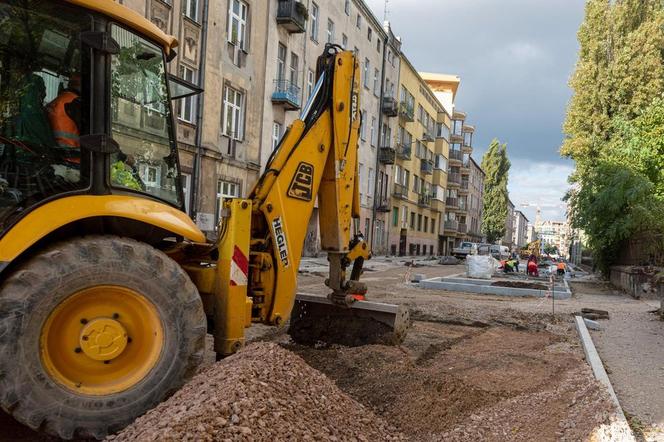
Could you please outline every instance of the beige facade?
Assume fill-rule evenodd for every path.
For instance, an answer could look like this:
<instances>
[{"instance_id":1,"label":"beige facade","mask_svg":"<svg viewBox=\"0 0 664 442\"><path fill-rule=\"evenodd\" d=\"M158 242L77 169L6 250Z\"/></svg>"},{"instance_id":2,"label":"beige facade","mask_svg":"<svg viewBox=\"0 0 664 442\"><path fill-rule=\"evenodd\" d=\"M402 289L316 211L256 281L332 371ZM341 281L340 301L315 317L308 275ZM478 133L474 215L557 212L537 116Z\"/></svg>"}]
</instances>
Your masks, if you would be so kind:
<instances>
[{"instance_id":1,"label":"beige facade","mask_svg":"<svg viewBox=\"0 0 664 442\"><path fill-rule=\"evenodd\" d=\"M438 253L440 224L445 212L446 172L449 147L447 137L450 122L445 110L426 82L415 69L406 57L402 54L399 81L399 125L397 132L396 159L393 172L392 210L390 222L389 240L391 253L401 255L433 255Z\"/></svg>"},{"instance_id":2,"label":"beige facade","mask_svg":"<svg viewBox=\"0 0 664 442\"><path fill-rule=\"evenodd\" d=\"M261 1L251 0L212 1L208 0L124 0L119 2L142 14L167 33L176 36L181 45L177 49L178 56L169 64L170 73L203 88L203 95L174 103L177 136L187 210L206 233L213 235L218 219L221 198L233 196L246 196L257 179L259 166L261 123L264 89L263 74L265 70L266 12Z\"/></svg>"},{"instance_id":3,"label":"beige facade","mask_svg":"<svg viewBox=\"0 0 664 442\"><path fill-rule=\"evenodd\" d=\"M508 197L507 204L507 217L505 223L505 233L503 237L500 241L500 244L512 249L513 245L514 225L514 213L515 207L511 200Z\"/></svg>"},{"instance_id":4,"label":"beige facade","mask_svg":"<svg viewBox=\"0 0 664 442\"><path fill-rule=\"evenodd\" d=\"M389 145L396 126L395 122L381 114L381 94L394 97L398 83L400 43L389 30L389 25L383 27L362 0L334 1L302 1L306 9L307 20L294 1L269 2L266 48L267 61L264 79L265 89L263 100L261 166L265 166L272 151L278 144L286 129L298 116L301 109L311 95L316 81L315 75L317 58L323 53L326 43L333 43L357 52L360 68L361 85L360 106L363 120L359 144L359 160L361 216L358 228L372 244L373 251L378 254L386 252L387 236L385 228L387 213L376 210L380 201L376 199L377 184L389 182L389 167L378 161L377 152L382 144ZM305 255L318 254L318 215L316 209L310 223L305 248Z\"/></svg>"},{"instance_id":5,"label":"beige facade","mask_svg":"<svg viewBox=\"0 0 664 442\"><path fill-rule=\"evenodd\" d=\"M528 242L528 229L529 221L525 215L519 210L515 210L513 220L513 246L520 249L524 247Z\"/></svg>"},{"instance_id":6,"label":"beige facade","mask_svg":"<svg viewBox=\"0 0 664 442\"><path fill-rule=\"evenodd\" d=\"M484 236L481 230L483 210L484 180L485 175L479 164L471 156L469 164L470 168L467 181L462 174L462 181L460 189L462 193L467 187L468 191L467 199L468 199L467 223L468 229L465 239L478 243L483 242Z\"/></svg>"}]
</instances>

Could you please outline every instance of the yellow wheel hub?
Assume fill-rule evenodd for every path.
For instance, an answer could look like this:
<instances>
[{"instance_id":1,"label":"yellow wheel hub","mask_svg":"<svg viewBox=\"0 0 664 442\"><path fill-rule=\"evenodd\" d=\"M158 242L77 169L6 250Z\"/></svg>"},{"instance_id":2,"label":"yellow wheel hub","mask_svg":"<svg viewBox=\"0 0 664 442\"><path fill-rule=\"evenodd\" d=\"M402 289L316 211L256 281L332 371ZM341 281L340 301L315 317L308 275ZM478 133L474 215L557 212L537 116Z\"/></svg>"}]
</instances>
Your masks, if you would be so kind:
<instances>
[{"instance_id":1,"label":"yellow wheel hub","mask_svg":"<svg viewBox=\"0 0 664 442\"><path fill-rule=\"evenodd\" d=\"M98 318L90 322L83 327L80 338L80 346L85 355L95 360L103 361L108 360L112 360L122 353L127 344L127 333L121 323L113 319L103 318Z\"/></svg>"},{"instance_id":2,"label":"yellow wheel hub","mask_svg":"<svg viewBox=\"0 0 664 442\"><path fill-rule=\"evenodd\" d=\"M157 308L146 298L138 292L121 286L106 285L88 288L69 296L52 311L42 329L40 340L41 359L45 370L49 376L62 386L78 393L92 395L108 395L126 390L143 380L158 361L164 346L164 331Z\"/></svg>"}]
</instances>

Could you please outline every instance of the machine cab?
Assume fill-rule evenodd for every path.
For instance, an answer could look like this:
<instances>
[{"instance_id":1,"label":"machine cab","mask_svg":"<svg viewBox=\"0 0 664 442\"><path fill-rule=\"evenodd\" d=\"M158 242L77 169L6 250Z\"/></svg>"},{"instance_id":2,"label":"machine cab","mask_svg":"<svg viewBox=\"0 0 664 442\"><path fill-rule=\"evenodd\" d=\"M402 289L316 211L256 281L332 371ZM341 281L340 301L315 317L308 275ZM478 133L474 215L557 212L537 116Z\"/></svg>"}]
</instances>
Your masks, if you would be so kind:
<instances>
[{"instance_id":1,"label":"machine cab","mask_svg":"<svg viewBox=\"0 0 664 442\"><path fill-rule=\"evenodd\" d=\"M54 199L77 194L129 194L153 199L183 209L178 158L174 132L164 45L138 33L117 18L64 1L42 0L10 1L0 3L0 148L0 237L16 222L33 209ZM111 10L116 6L110 1L104 8ZM85 0L71 2L85 4Z\"/></svg>"}]
</instances>

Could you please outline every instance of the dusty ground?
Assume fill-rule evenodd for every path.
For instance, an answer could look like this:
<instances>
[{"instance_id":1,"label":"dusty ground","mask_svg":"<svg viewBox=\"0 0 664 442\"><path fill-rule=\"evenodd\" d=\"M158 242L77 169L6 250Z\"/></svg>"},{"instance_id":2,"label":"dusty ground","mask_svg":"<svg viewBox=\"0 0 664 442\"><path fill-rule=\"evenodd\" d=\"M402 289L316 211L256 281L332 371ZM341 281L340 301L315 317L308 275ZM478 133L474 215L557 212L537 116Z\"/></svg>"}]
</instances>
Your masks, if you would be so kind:
<instances>
[{"instance_id":1,"label":"dusty ground","mask_svg":"<svg viewBox=\"0 0 664 442\"><path fill-rule=\"evenodd\" d=\"M662 349L664 345L664 325L652 311L659 307L659 303L651 300L629 300L630 309L620 308L619 300L625 300L624 296L605 284L591 284L577 283L573 286L578 297L604 298L611 317L608 321L600 321L603 327L601 331L591 331L593 340L601 357L617 396L634 429L646 440L664 441L664 353Z\"/></svg>"},{"instance_id":2,"label":"dusty ground","mask_svg":"<svg viewBox=\"0 0 664 442\"><path fill-rule=\"evenodd\" d=\"M300 355L308 364L324 373L346 393L414 440L583 440L596 428L606 421L610 407L584 361L570 314L586 307L635 313L643 310L642 303L623 296L580 293L568 300L556 300L553 317L551 299L511 298L420 289L409 282L416 272L429 277L450 275L464 271L463 265L406 267L399 261L372 260L363 280L368 283L370 299L409 305L415 321L406 341L399 347L380 346L315 348L290 345L286 347ZM320 261L311 260L300 279L300 291L325 293L323 282L325 268ZM39 440L0 414L0 440L14 440L19 431L24 431L25 440ZM285 343L284 335L270 331L264 339ZM259 339L266 328L252 330L251 336Z\"/></svg>"}]
</instances>

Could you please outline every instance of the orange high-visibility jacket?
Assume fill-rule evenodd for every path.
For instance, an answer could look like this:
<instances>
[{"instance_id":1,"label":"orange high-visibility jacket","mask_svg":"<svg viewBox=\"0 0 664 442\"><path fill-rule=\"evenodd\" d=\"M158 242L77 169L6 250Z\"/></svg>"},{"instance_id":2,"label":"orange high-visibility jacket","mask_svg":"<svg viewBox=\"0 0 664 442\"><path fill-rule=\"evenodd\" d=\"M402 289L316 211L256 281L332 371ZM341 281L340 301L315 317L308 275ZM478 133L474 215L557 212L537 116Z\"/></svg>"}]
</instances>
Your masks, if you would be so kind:
<instances>
[{"instance_id":1,"label":"orange high-visibility jacket","mask_svg":"<svg viewBox=\"0 0 664 442\"><path fill-rule=\"evenodd\" d=\"M64 148L79 148L80 144L79 139L80 135L79 130L75 122L69 116L66 112L65 106L79 97L76 93L69 91L64 91L48 105L48 110L49 118L54 137L58 146Z\"/></svg>"}]
</instances>

